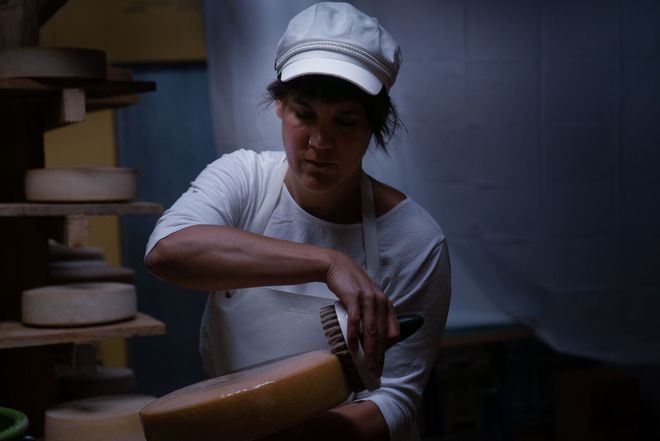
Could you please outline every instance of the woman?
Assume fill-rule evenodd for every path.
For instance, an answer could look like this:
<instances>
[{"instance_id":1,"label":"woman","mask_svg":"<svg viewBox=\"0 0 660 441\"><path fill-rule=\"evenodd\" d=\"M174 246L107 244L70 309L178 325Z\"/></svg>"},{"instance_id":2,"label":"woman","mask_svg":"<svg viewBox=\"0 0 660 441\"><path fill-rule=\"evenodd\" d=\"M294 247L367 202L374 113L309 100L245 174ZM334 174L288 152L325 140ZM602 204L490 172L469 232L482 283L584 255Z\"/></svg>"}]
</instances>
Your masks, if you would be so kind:
<instances>
[{"instance_id":1,"label":"woman","mask_svg":"<svg viewBox=\"0 0 660 441\"><path fill-rule=\"evenodd\" d=\"M382 381L380 390L359 393L352 401L274 438L279 439L419 439L414 424L415 412L439 346L449 304L450 288L448 250L441 230L427 212L402 193L364 174L361 163L372 139L382 149L399 123L389 95L401 62L399 46L378 22L347 3L325 2L312 5L293 18L278 45L276 63L277 79L267 88L281 122L284 152L256 152L241 150L223 156L208 166L169 210L160 219L147 245L146 265L157 277L185 287L211 291L202 323L200 348L206 371L215 376L249 365L308 350L328 347L319 326L318 308L339 299L349 314L349 347L356 348L358 331L362 327L367 368ZM412 312L423 315L426 324L412 337L395 345L399 332L395 314Z\"/></svg>"}]
</instances>

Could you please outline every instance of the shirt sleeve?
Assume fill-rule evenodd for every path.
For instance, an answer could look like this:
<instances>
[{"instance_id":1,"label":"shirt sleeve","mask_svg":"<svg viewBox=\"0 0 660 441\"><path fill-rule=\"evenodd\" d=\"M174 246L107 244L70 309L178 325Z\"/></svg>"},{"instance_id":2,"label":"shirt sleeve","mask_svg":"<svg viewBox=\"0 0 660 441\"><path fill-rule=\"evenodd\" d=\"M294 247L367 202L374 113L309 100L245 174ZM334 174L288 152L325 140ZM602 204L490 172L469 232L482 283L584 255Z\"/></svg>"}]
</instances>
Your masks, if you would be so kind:
<instances>
[{"instance_id":1,"label":"shirt sleeve","mask_svg":"<svg viewBox=\"0 0 660 441\"><path fill-rule=\"evenodd\" d=\"M383 373L381 377L381 387L373 392L364 391L357 394L356 400L370 400L378 406L388 424L391 441L400 441L406 439L414 424L417 409L432 367L440 347L441 337L445 326L451 292L449 256L446 241L443 240L431 247L423 264L418 267L418 276L413 279L408 287L409 291L399 304L395 302L396 314L411 313L422 314L425 323L415 334L391 347L386 353Z\"/></svg>"},{"instance_id":2,"label":"shirt sleeve","mask_svg":"<svg viewBox=\"0 0 660 441\"><path fill-rule=\"evenodd\" d=\"M244 214L250 181L254 179L254 165L256 153L244 150L240 150L224 155L208 165L204 169L172 206L165 211L158 221L146 245L145 257L157 243L157 242L175 232L194 225L215 225L236 226Z\"/></svg>"}]
</instances>

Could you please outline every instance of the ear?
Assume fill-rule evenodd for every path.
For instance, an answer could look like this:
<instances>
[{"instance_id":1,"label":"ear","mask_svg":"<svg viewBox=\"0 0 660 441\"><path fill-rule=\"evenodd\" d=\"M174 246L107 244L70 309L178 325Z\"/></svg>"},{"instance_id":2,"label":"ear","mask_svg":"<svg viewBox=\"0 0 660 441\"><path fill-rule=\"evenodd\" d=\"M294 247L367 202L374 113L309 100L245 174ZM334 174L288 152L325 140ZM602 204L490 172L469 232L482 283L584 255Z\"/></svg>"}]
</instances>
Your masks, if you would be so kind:
<instances>
[{"instance_id":1,"label":"ear","mask_svg":"<svg viewBox=\"0 0 660 441\"><path fill-rule=\"evenodd\" d=\"M284 114L284 110L285 104L280 100L276 100L275 103L275 107L277 116L281 119L282 119Z\"/></svg>"}]
</instances>

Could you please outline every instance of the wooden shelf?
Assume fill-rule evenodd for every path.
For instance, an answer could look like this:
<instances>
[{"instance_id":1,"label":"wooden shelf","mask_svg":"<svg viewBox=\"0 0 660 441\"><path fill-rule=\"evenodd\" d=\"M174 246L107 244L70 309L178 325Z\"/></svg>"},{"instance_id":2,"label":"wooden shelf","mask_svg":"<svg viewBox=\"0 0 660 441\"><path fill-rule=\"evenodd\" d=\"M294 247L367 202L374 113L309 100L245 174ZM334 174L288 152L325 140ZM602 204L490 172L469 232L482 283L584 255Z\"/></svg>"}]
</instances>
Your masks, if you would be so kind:
<instances>
[{"instance_id":1,"label":"wooden shelf","mask_svg":"<svg viewBox=\"0 0 660 441\"><path fill-rule=\"evenodd\" d=\"M26 217L49 216L86 215L115 215L138 214L160 214L163 210L162 204L150 202L139 202L115 203L0 203L0 217Z\"/></svg>"},{"instance_id":2,"label":"wooden shelf","mask_svg":"<svg viewBox=\"0 0 660 441\"><path fill-rule=\"evenodd\" d=\"M0 321L0 349L48 345L64 343L84 343L117 337L152 336L165 334L166 330L165 324L145 314L139 313L134 320L99 326L68 328L41 328L24 326L21 322L9 321Z\"/></svg>"},{"instance_id":3,"label":"wooden shelf","mask_svg":"<svg viewBox=\"0 0 660 441\"><path fill-rule=\"evenodd\" d=\"M37 79L25 78L0 78L0 96L11 96L44 95L58 93L65 89L83 89L88 99L104 98L116 96L130 95L139 93L150 92L156 90L156 83L149 81L120 81L85 79L53 78L41 78Z\"/></svg>"},{"instance_id":4,"label":"wooden shelf","mask_svg":"<svg viewBox=\"0 0 660 441\"><path fill-rule=\"evenodd\" d=\"M533 329L527 326L520 324L498 324L489 326L490 325L455 328L447 327L444 332L441 345L443 347L453 347L473 345L526 339L534 338L535 334Z\"/></svg>"}]
</instances>

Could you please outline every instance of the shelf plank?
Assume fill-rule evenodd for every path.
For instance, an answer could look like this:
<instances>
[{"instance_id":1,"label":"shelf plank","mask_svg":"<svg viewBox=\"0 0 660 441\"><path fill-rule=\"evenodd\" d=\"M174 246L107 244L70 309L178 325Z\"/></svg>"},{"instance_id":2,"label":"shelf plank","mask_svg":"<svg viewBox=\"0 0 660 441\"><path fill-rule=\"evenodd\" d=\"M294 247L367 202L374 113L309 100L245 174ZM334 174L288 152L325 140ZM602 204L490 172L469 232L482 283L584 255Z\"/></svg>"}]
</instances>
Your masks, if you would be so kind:
<instances>
[{"instance_id":1,"label":"shelf plank","mask_svg":"<svg viewBox=\"0 0 660 441\"><path fill-rule=\"evenodd\" d=\"M163 212L163 208L162 204L150 202L139 202L115 203L0 203L0 217L26 217L49 216L84 215L116 215L139 214L159 214Z\"/></svg>"},{"instance_id":2,"label":"shelf plank","mask_svg":"<svg viewBox=\"0 0 660 441\"><path fill-rule=\"evenodd\" d=\"M470 327L447 327L443 335L441 346L446 348L449 347L457 347L518 340L535 338L535 334L533 329L527 326L520 324L495 324Z\"/></svg>"},{"instance_id":3,"label":"shelf plank","mask_svg":"<svg viewBox=\"0 0 660 441\"><path fill-rule=\"evenodd\" d=\"M81 89L85 91L86 97L91 99L127 95L155 91L157 83L150 81L113 80L78 79L64 78L41 78L37 79L25 78L0 78L0 96L6 95L11 96L40 95L58 93L62 90L67 89Z\"/></svg>"},{"instance_id":4,"label":"shelf plank","mask_svg":"<svg viewBox=\"0 0 660 441\"><path fill-rule=\"evenodd\" d=\"M118 337L147 336L163 335L166 331L165 324L143 313L138 313L135 319L106 325L70 328L47 328L29 327L15 321L0 321L0 349L48 345L64 343L83 343Z\"/></svg>"}]
</instances>

